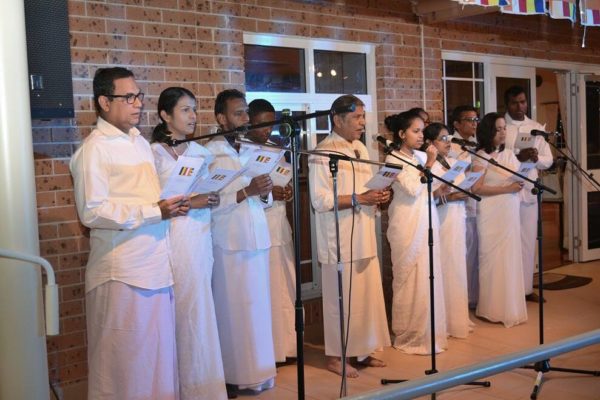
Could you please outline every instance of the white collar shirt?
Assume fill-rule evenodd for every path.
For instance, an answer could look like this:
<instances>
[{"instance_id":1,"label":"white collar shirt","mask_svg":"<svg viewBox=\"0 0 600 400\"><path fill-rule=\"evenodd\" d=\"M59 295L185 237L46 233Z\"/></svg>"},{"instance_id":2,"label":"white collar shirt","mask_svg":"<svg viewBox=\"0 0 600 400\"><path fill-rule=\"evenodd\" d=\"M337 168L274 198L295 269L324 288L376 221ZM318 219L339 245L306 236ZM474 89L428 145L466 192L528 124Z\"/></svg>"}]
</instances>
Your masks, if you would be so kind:
<instances>
[{"instance_id":1,"label":"white collar shirt","mask_svg":"<svg viewBox=\"0 0 600 400\"><path fill-rule=\"evenodd\" d=\"M325 264L337 264L334 206L333 185L327 157L311 156L309 160L309 172L310 194L312 205L315 211L318 255L318 260ZM341 256L341 262L349 262L351 254L354 261L372 257L377 255L375 232L375 217L376 207L362 205L360 211L356 212L352 208L339 210L339 225ZM354 175L350 162L339 160L338 165L337 191L338 195L351 195L354 191L357 195L368 190L365 185L373 175L373 169L371 165L363 163L354 163ZM321 151L336 151L354 158L358 152L361 159L369 159L368 150L361 141L355 140L351 143L333 131L329 136L319 143L316 150ZM351 234L353 230L353 237L351 242ZM352 225L354 215L354 228Z\"/></svg>"},{"instance_id":2,"label":"white collar shirt","mask_svg":"<svg viewBox=\"0 0 600 400\"><path fill-rule=\"evenodd\" d=\"M266 205L256 196L251 196L237 204L237 192L250 184L251 178L242 174L220 191L220 204L212 210L212 228L213 244L225 250L234 251L249 251L267 249L271 246L269 231L264 209L272 204L272 196L269 194L269 201ZM209 168L212 172L216 167L231 170L240 170L249 160L250 155L254 152L255 146L242 146L239 153L234 149L224 137L218 137L208 142L206 147L215 157Z\"/></svg>"},{"instance_id":3,"label":"white collar shirt","mask_svg":"<svg viewBox=\"0 0 600 400\"><path fill-rule=\"evenodd\" d=\"M523 121L519 121L512 119L508 113L505 114L506 126L506 139L505 144L506 148L512 150L516 155L515 146L516 140L519 132L531 132L531 130L545 130L545 126L525 116ZM544 170L549 168L553 162L553 156L550 147L543 137L539 136L535 136L533 142L533 147L537 149L538 153L538 160L535 168L530 171L527 177L533 180L538 179L539 175L538 170ZM530 183L526 183L520 193L520 197L522 202L530 204L536 202L536 195L532 194L533 185Z\"/></svg>"},{"instance_id":4,"label":"white collar shirt","mask_svg":"<svg viewBox=\"0 0 600 400\"><path fill-rule=\"evenodd\" d=\"M133 128L126 134L103 119L98 117L97 125L73 156L70 163L70 169L74 179L74 191L78 213L83 225L90 228L90 252L86 272L86 293L108 281L114 280L145 289L156 289L170 286L173 282L166 237L167 225L161 218L161 211L157 204L160 194L160 187L150 146L137 129Z\"/></svg>"}]
</instances>

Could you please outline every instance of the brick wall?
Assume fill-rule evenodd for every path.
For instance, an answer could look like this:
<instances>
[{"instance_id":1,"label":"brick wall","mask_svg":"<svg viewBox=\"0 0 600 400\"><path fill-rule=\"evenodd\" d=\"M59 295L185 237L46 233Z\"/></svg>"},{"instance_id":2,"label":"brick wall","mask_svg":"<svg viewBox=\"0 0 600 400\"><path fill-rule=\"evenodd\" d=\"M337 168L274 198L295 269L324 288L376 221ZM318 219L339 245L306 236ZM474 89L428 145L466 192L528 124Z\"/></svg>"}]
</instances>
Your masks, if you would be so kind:
<instances>
[{"instance_id":1,"label":"brick wall","mask_svg":"<svg viewBox=\"0 0 600 400\"><path fill-rule=\"evenodd\" d=\"M157 121L155 110L158 94L167 86L180 85L188 88L198 95L200 132L206 133L213 122L213 97L224 88L244 88L242 32L247 31L377 43L376 60L378 121L381 125L385 116L421 104L420 28L410 10L410 2L401 0L293 1L242 0L234 1L190 0L115 0L93 1L69 0L73 76L76 117L72 120L33 121L33 129L41 252L58 270L57 280L61 287L61 335L48 340L50 379L66 388L86 378L84 291L84 270L88 249L85 229L78 223L73 198L72 183L68 170L68 161L78 142L90 132L95 119L91 94L91 80L96 69L108 65L124 65L133 70L142 89L147 95L141 129L146 135ZM442 118L441 50L455 50L600 64L600 34L589 28L586 50L580 48L582 29L567 22L552 20L546 17L501 16L495 14L424 27L425 45L426 106L435 121ZM390 290L389 256L384 258L386 291Z\"/></svg>"}]
</instances>

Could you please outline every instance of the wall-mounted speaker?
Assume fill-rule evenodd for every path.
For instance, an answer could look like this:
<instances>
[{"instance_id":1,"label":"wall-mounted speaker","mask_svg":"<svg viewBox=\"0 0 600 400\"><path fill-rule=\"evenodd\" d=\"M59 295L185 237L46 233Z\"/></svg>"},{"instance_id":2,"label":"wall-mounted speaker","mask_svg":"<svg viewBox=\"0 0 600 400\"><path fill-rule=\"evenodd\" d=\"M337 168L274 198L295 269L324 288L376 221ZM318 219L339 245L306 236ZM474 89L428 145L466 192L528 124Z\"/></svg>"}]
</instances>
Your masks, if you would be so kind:
<instances>
[{"instance_id":1,"label":"wall-mounted speaker","mask_svg":"<svg viewBox=\"0 0 600 400\"><path fill-rule=\"evenodd\" d=\"M73 93L72 82L68 12L67 0L24 0L26 23L26 30L30 94L31 114L33 119L68 118L74 117Z\"/></svg>"}]
</instances>

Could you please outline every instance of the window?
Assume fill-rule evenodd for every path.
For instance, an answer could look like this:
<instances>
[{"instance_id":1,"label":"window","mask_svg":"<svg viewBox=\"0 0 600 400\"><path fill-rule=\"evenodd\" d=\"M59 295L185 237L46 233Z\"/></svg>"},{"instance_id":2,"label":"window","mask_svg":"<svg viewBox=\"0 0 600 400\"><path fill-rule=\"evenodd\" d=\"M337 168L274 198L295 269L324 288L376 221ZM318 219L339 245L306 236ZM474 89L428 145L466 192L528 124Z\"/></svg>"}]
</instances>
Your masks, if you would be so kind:
<instances>
[{"instance_id":1,"label":"window","mask_svg":"<svg viewBox=\"0 0 600 400\"><path fill-rule=\"evenodd\" d=\"M245 56L245 83L247 91L280 92L306 92L304 61L304 49L268 46L244 44Z\"/></svg>"},{"instance_id":2,"label":"window","mask_svg":"<svg viewBox=\"0 0 600 400\"><path fill-rule=\"evenodd\" d=\"M444 110L446 123L452 123L448 119L455 107L462 105L472 105L478 110L478 114L481 115L483 109L484 99L484 70L483 63L477 62L456 61L450 60L443 60L443 68Z\"/></svg>"},{"instance_id":3,"label":"window","mask_svg":"<svg viewBox=\"0 0 600 400\"><path fill-rule=\"evenodd\" d=\"M288 108L295 115L329 109L334 100L342 94L351 93L356 95L364 102L367 113L367 132L377 132L375 88L375 45L368 44L263 34L244 33L245 54L246 96L248 102L261 97L271 102L277 111L277 118L281 115L278 111ZM301 156L299 169L301 209L300 221L302 298L307 299L321 296L320 270L318 265L315 240L316 236L313 211L309 205L307 157ZM300 140L301 150L313 150L318 142L328 135L331 129L328 115L314 119L306 120L302 125ZM371 135L366 135L365 140L372 159L379 159L378 146L372 143ZM275 141L286 141L276 134L271 138ZM288 207L288 219L292 218L292 209Z\"/></svg>"},{"instance_id":4,"label":"window","mask_svg":"<svg viewBox=\"0 0 600 400\"><path fill-rule=\"evenodd\" d=\"M366 55L359 53L353 53L334 51L314 50L315 70L316 93L342 93L367 94L366 69Z\"/></svg>"}]
</instances>

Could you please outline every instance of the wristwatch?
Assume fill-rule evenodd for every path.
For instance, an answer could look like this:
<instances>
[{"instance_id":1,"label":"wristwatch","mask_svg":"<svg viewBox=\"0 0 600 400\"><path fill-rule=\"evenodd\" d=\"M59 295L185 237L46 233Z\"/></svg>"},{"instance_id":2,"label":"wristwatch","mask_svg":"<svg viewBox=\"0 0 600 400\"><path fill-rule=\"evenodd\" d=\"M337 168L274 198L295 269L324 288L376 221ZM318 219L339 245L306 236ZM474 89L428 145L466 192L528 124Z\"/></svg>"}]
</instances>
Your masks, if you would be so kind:
<instances>
[{"instance_id":1,"label":"wristwatch","mask_svg":"<svg viewBox=\"0 0 600 400\"><path fill-rule=\"evenodd\" d=\"M358 200L357 195L356 193L352 193L351 200L351 204L353 208L355 213L357 213L361 211L361 206Z\"/></svg>"}]
</instances>

